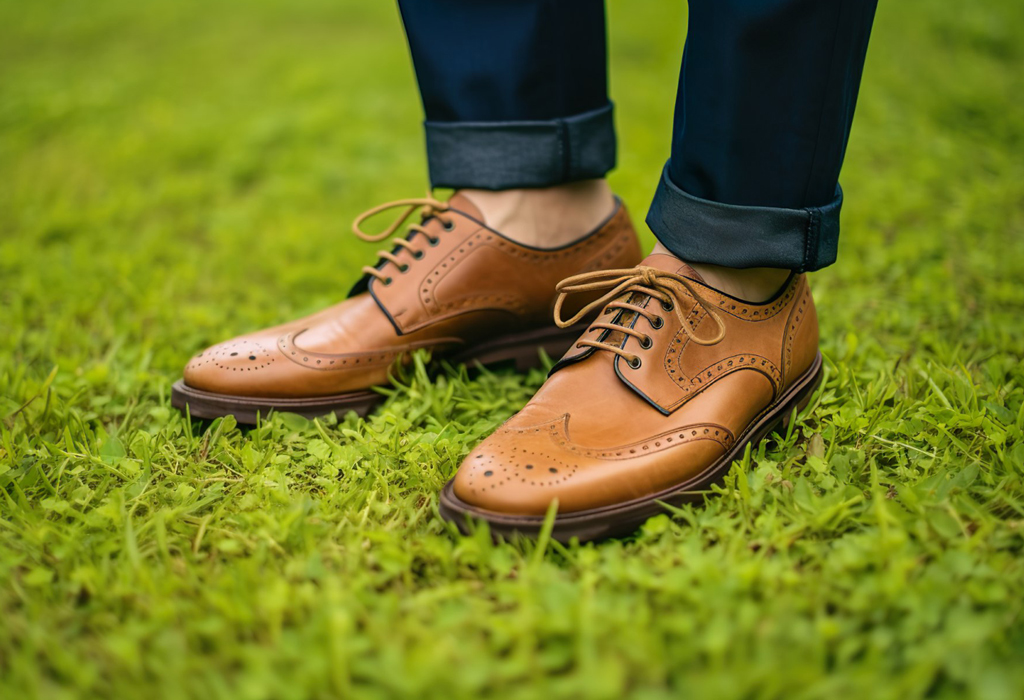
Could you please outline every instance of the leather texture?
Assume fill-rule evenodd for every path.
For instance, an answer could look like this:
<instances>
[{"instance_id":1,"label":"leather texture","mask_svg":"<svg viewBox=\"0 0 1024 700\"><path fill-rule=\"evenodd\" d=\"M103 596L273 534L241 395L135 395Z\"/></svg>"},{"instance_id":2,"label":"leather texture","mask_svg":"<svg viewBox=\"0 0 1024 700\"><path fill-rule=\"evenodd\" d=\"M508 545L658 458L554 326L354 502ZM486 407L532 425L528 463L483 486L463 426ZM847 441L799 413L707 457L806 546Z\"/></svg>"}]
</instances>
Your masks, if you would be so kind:
<instances>
[{"instance_id":1,"label":"leather texture","mask_svg":"<svg viewBox=\"0 0 1024 700\"><path fill-rule=\"evenodd\" d=\"M332 396L385 384L392 367L415 349L428 348L438 354L460 352L484 341L554 327L551 320L556 284L568 274L636 263L641 257L637 237L622 202L601 227L571 246L557 249L537 249L520 245L486 226L478 209L462 195L453 196L443 218L430 217L421 224L430 235L410 233L407 247L397 247L391 252L400 264L383 260L376 266L385 279L368 276L356 287L361 292L315 315L222 342L194 356L184 370L185 385L204 391L235 396L281 398Z\"/></svg>"},{"instance_id":2,"label":"leather texture","mask_svg":"<svg viewBox=\"0 0 1024 700\"><path fill-rule=\"evenodd\" d=\"M626 357L604 349L578 345L566 354L531 401L470 454L459 469L453 484L455 496L470 506L507 515L542 516L555 498L562 514L615 505L657 493L683 483L709 469L780 396L813 366L818 348L817 318L806 276L793 274L775 298L763 304L744 303L705 286L696 272L670 255L650 255L641 265L685 276L706 305L699 304L691 292L679 287L673 297L691 333L685 333L676 311L650 296L632 290L618 300L654 312L648 316L620 309L602 315L599 320L641 331L650 341L620 332L591 328L580 338L612 345L641 360L635 369ZM690 338L714 338L720 328L712 312L725 324L722 340L704 346Z\"/></svg>"}]
</instances>

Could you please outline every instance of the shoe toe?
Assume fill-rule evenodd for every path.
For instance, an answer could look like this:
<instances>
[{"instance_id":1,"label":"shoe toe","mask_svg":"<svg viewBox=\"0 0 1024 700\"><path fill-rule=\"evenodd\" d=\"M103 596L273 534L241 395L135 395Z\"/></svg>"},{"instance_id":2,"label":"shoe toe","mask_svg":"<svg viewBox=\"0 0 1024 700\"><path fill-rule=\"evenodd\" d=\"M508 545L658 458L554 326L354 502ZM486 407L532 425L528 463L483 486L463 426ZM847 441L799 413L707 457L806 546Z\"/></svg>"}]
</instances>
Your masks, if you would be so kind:
<instances>
[{"instance_id":1,"label":"shoe toe","mask_svg":"<svg viewBox=\"0 0 1024 700\"><path fill-rule=\"evenodd\" d=\"M480 510L514 516L544 516L553 500L557 499L559 514L574 513L613 505L661 492L696 476L723 455L729 443L705 434L715 429L695 426L666 435L656 435L646 440L616 447L588 447L573 443L566 435L564 421L556 420L546 424L525 429L504 427L480 444L464 461L454 479L454 495L466 505Z\"/></svg>"},{"instance_id":2,"label":"shoe toe","mask_svg":"<svg viewBox=\"0 0 1024 700\"><path fill-rule=\"evenodd\" d=\"M261 374L268 374L273 365L278 361L276 345L264 338L239 337L210 347L191 358L184 370L184 381L187 386L204 391L229 394L252 394L254 389L258 392Z\"/></svg>"},{"instance_id":3,"label":"shoe toe","mask_svg":"<svg viewBox=\"0 0 1024 700\"><path fill-rule=\"evenodd\" d=\"M481 509L513 515L544 515L553 499L560 499L560 509L573 506L578 497L576 493L581 465L579 458L547 439L547 427L524 431L500 430L482 443L465 459L455 478L453 486L455 495L466 504Z\"/></svg>"}]
</instances>

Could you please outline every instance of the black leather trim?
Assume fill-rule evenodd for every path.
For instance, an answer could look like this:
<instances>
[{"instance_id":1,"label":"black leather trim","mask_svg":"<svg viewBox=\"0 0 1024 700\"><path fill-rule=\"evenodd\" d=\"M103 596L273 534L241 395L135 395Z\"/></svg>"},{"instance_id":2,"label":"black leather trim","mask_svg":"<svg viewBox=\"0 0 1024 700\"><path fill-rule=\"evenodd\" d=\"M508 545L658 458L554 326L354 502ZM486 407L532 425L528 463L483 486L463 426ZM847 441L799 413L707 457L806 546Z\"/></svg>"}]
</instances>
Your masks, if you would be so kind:
<instances>
[{"instance_id":1,"label":"black leather trim","mask_svg":"<svg viewBox=\"0 0 1024 700\"><path fill-rule=\"evenodd\" d=\"M367 285L367 289L377 305L385 315L394 328L398 336L403 336L404 334L402 330L385 306L377 296L374 290L373 283L378 280L372 278Z\"/></svg>"},{"instance_id":2,"label":"black leather trim","mask_svg":"<svg viewBox=\"0 0 1024 700\"><path fill-rule=\"evenodd\" d=\"M617 355L613 363L615 371L620 380L629 387L639 396L649 403L654 408L664 415L668 416L672 412L663 408L623 375L621 364L623 358ZM633 329L636 323L641 316L638 313L628 327ZM626 335L620 347L624 347L625 343L633 336ZM652 299L649 296L641 308L646 308Z\"/></svg>"}]
</instances>

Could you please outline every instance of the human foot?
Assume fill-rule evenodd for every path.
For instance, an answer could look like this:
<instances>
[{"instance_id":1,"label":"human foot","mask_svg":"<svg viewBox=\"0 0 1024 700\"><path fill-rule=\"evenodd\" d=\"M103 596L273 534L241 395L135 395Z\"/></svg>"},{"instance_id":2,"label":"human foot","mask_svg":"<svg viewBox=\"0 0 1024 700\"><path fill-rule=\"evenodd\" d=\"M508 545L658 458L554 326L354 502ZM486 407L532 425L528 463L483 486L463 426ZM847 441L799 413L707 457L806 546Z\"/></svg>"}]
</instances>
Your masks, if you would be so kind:
<instances>
[{"instance_id":1,"label":"human foot","mask_svg":"<svg viewBox=\"0 0 1024 700\"><path fill-rule=\"evenodd\" d=\"M482 223L482 213L464 196L457 195L447 202L426 198L392 203L406 208L405 217L380 235L361 235L368 240L382 240L400 228L405 218L421 207L422 223L408 226L408 235L395 240L393 248L381 252L378 264L364 268L364 275L347 299L312 316L223 342L195 355L172 390L172 405L204 419L230 414L247 424L275 409L311 416L353 410L363 416L383 398L373 388L387 383L391 367L422 347L457 361L497 362L511 359L520 369L537 364L541 347L553 357L565 352L582 328L558 328L550 322L556 284L569 273L634 264L640 257L637 237L620 201L595 229L567 247L551 250L521 245ZM393 205L370 209L370 216Z\"/></svg>"},{"instance_id":2,"label":"human foot","mask_svg":"<svg viewBox=\"0 0 1024 700\"><path fill-rule=\"evenodd\" d=\"M775 268L730 268L715 265L687 262L691 269L697 273L708 286L736 298L752 302L762 302L773 297L790 276L790 270ZM672 256L671 252L660 243L657 243L651 255L658 254Z\"/></svg>"},{"instance_id":3,"label":"human foot","mask_svg":"<svg viewBox=\"0 0 1024 700\"><path fill-rule=\"evenodd\" d=\"M477 207L483 217L482 221L518 243L539 248L558 248L575 242L586 232L597 228L616 208L616 200L607 182L601 178L544 188L495 191L466 189L458 191Z\"/></svg>"},{"instance_id":4,"label":"human foot","mask_svg":"<svg viewBox=\"0 0 1024 700\"><path fill-rule=\"evenodd\" d=\"M440 496L441 515L465 528L469 518L486 520L495 534L538 534L552 501L559 501L552 536L563 542L575 536L583 540L626 534L669 504L697 500L728 471L732 462L807 404L822 375L816 314L805 276L792 274L775 297L762 303L747 303L708 287L693 269L673 256L652 254L637 268L585 274L562 281L560 302L576 292L606 292L594 305L605 310L557 365L531 402L470 454Z\"/></svg>"}]
</instances>

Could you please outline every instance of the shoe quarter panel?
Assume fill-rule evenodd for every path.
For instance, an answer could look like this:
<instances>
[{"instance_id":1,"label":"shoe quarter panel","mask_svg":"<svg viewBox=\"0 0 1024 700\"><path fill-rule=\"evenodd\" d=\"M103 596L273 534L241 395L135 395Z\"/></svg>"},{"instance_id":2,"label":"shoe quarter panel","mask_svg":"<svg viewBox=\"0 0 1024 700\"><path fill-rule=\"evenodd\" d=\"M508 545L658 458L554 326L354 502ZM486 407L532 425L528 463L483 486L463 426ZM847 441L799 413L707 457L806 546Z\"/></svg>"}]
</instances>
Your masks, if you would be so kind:
<instances>
[{"instance_id":1,"label":"shoe quarter panel","mask_svg":"<svg viewBox=\"0 0 1024 700\"><path fill-rule=\"evenodd\" d=\"M751 372L764 377L771 383L774 397L784 389L784 372L786 327L791 323L790 313L804 288L802 277L793 278L779 298L767 304L747 304L705 288L700 292L726 326L724 338L719 343L704 345L694 342L684 330L675 314L666 314L666 326L660 331L648 331L653 343L652 348L645 352L633 345L631 349L644 359L636 370L621 358L616 359L616 369L621 378L663 413L671 413L714 385L721 378L737 372ZM701 338L713 337L719 328L707 310L691 298L692 302L684 313L684 321L695 336Z\"/></svg>"},{"instance_id":2,"label":"shoe quarter panel","mask_svg":"<svg viewBox=\"0 0 1024 700\"><path fill-rule=\"evenodd\" d=\"M405 272L399 271L392 273L393 284L386 284L374 278L369 285L370 291L400 333L405 334L420 328L431 319L439 305L433 293L434 288L444 273L455 267L467 250L472 250L487 233L480 224L467 217L457 217L454 230L450 232L435 231L437 244L425 246L422 250L422 257L418 260L409 261L409 266Z\"/></svg>"},{"instance_id":3,"label":"shoe quarter panel","mask_svg":"<svg viewBox=\"0 0 1024 700\"><path fill-rule=\"evenodd\" d=\"M451 241L429 249L411 270L423 269L418 284L384 285L375 280L371 288L382 307L386 309L399 331L405 334L460 315L484 311L505 316L510 331L549 324L557 283L567 276L616 264L632 265L639 256L639 246L623 206L605 227L575 244L557 249L539 249L520 245L481 225L459 237L449 234L441 240ZM582 305L587 300L572 300Z\"/></svg>"},{"instance_id":4,"label":"shoe quarter panel","mask_svg":"<svg viewBox=\"0 0 1024 700\"><path fill-rule=\"evenodd\" d=\"M816 310L808 282L804 276L796 301L790 310L782 352L783 356L783 386L787 387L810 367L817 355L819 342L819 330Z\"/></svg>"}]
</instances>

